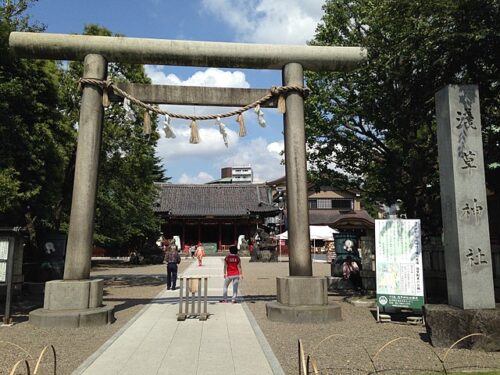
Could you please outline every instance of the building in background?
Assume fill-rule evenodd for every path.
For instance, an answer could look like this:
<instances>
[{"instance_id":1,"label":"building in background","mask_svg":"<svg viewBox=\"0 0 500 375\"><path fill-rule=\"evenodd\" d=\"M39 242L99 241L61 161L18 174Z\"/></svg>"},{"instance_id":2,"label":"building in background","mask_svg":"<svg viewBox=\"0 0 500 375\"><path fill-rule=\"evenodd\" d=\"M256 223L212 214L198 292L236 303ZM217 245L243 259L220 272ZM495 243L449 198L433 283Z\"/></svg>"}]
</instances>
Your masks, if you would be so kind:
<instances>
[{"instance_id":1,"label":"building in background","mask_svg":"<svg viewBox=\"0 0 500 375\"><path fill-rule=\"evenodd\" d=\"M192 185L163 183L158 185L160 195L155 208L156 213L163 219L162 230L163 236L167 238L180 237L182 247L200 242L204 243L208 252L227 250L230 245L237 244L239 236L244 235L249 239L256 234L257 225L263 224L266 218L275 216L280 212L274 203L270 188L264 184L216 184Z\"/></svg>"},{"instance_id":2,"label":"building in background","mask_svg":"<svg viewBox=\"0 0 500 375\"><path fill-rule=\"evenodd\" d=\"M360 195L355 192L343 190L330 186L316 187L312 184L308 184L308 191L309 225L327 226L340 232L334 235L336 252L340 251L346 240L351 240L357 250L362 242L367 252L371 252L371 247L366 245L374 235L374 220L367 211L361 208ZM286 203L286 177L281 178L267 182L266 185L272 190L273 200L281 212L277 215L266 219L266 225L274 229L275 233L281 233L288 229L288 223ZM324 241L315 241L313 252L320 251L326 251ZM288 254L288 247L286 241L280 241L280 254Z\"/></svg>"},{"instance_id":3,"label":"building in background","mask_svg":"<svg viewBox=\"0 0 500 375\"><path fill-rule=\"evenodd\" d=\"M330 186L323 186L316 188L311 184L308 190L309 225L326 225L338 230L342 233L350 234L357 237L366 236L373 236L374 230L374 220L367 211L361 207L360 199L360 195L355 192L343 190ZM286 192L286 180L284 176L280 178L266 183L273 192L273 199L277 205L284 205ZM272 223L279 227L279 231L281 232L287 229L286 207L282 207L282 214L267 220L268 223Z\"/></svg>"},{"instance_id":4,"label":"building in background","mask_svg":"<svg viewBox=\"0 0 500 375\"><path fill-rule=\"evenodd\" d=\"M251 166L234 166L232 167L227 167L221 168L221 178L214 181L208 183L210 184L222 184L226 183L249 184L253 184L253 172Z\"/></svg>"}]
</instances>

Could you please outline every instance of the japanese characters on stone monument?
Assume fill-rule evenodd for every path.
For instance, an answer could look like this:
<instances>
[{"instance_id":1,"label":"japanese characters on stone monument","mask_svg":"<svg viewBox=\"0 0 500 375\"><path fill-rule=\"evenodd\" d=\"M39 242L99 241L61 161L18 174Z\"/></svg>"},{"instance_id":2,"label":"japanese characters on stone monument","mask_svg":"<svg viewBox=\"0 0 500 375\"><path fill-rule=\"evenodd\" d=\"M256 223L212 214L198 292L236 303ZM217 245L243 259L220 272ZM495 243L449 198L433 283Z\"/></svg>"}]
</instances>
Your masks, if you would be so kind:
<instances>
[{"instance_id":1,"label":"japanese characters on stone monument","mask_svg":"<svg viewBox=\"0 0 500 375\"><path fill-rule=\"evenodd\" d=\"M443 221L445 257L449 304L465 309L495 308L495 304L486 194L480 116L479 95L477 85L448 85L436 93L437 132L439 161L441 198Z\"/></svg>"}]
</instances>

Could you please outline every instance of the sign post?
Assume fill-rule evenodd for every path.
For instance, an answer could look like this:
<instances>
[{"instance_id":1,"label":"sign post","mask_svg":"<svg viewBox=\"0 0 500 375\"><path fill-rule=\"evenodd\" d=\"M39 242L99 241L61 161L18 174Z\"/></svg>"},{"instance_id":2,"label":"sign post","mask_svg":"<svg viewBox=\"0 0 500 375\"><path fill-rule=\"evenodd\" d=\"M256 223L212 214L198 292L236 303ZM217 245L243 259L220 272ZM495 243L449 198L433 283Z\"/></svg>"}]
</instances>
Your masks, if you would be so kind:
<instances>
[{"instance_id":1,"label":"sign post","mask_svg":"<svg viewBox=\"0 0 500 375\"><path fill-rule=\"evenodd\" d=\"M14 236L0 236L0 284L6 284L6 293L5 312L3 320L3 325L11 325L11 310L12 288L12 278L14 258L14 252L15 240L16 240Z\"/></svg>"},{"instance_id":2,"label":"sign post","mask_svg":"<svg viewBox=\"0 0 500 375\"><path fill-rule=\"evenodd\" d=\"M424 303L424 295L421 241L420 220L412 220L392 219L390 220L375 220L375 227L377 300L377 321L379 321L379 312L381 307L384 311L388 308L421 310Z\"/></svg>"}]
</instances>

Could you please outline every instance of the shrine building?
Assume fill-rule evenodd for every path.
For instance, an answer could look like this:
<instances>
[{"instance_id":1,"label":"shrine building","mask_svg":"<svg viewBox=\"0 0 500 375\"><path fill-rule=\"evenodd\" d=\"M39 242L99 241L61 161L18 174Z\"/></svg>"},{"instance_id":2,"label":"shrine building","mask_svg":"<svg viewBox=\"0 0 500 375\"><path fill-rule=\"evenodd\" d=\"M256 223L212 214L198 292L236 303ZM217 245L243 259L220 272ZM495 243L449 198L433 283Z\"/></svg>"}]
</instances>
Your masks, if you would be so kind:
<instances>
[{"instance_id":1,"label":"shrine building","mask_svg":"<svg viewBox=\"0 0 500 375\"><path fill-rule=\"evenodd\" d=\"M161 229L164 237L169 238L176 236L180 238L182 247L202 242L208 252L222 251L228 249L230 245L236 244L240 235L245 235L248 239L255 234L258 224L263 224L266 218L275 216L280 212L273 200L271 189L264 184L206 184L202 185L161 183L157 185L159 189L159 197L154 211L162 218L162 225Z\"/></svg>"}]
</instances>

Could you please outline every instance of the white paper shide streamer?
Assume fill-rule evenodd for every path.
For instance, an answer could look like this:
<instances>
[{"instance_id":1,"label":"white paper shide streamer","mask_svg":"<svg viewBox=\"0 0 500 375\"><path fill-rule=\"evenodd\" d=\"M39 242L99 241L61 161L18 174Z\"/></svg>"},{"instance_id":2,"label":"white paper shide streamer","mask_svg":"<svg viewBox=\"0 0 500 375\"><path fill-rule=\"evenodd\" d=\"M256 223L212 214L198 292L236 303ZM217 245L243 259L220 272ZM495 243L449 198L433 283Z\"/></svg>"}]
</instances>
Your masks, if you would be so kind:
<instances>
[{"instance_id":1,"label":"white paper shide streamer","mask_svg":"<svg viewBox=\"0 0 500 375\"><path fill-rule=\"evenodd\" d=\"M166 138L172 138L170 139L176 138L176 136L171 125L171 120L170 116L166 115L165 114L164 124L164 128L163 128L165 135Z\"/></svg>"},{"instance_id":2,"label":"white paper shide streamer","mask_svg":"<svg viewBox=\"0 0 500 375\"><path fill-rule=\"evenodd\" d=\"M133 122L134 121L136 120L136 117L131 107L130 106L130 101L128 98L124 98L123 103L123 107L125 111L125 119L126 119Z\"/></svg>"},{"instance_id":3,"label":"white paper shide streamer","mask_svg":"<svg viewBox=\"0 0 500 375\"><path fill-rule=\"evenodd\" d=\"M267 127L266 126L266 122L264 118L264 114L260 106L261 105L257 105L254 109L255 113L257 114L258 120L259 125L263 128Z\"/></svg>"},{"instance_id":4,"label":"white paper shide streamer","mask_svg":"<svg viewBox=\"0 0 500 375\"><path fill-rule=\"evenodd\" d=\"M220 117L217 117L216 121L216 125L219 127L219 131L221 134L223 138L225 146L228 147L228 135L224 125L221 121Z\"/></svg>"}]
</instances>

